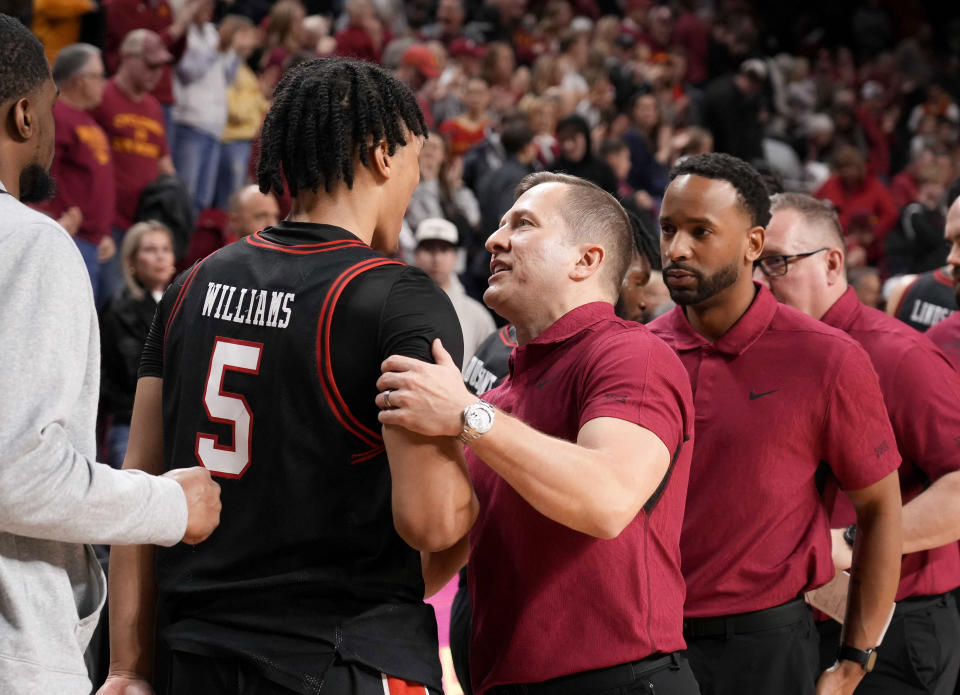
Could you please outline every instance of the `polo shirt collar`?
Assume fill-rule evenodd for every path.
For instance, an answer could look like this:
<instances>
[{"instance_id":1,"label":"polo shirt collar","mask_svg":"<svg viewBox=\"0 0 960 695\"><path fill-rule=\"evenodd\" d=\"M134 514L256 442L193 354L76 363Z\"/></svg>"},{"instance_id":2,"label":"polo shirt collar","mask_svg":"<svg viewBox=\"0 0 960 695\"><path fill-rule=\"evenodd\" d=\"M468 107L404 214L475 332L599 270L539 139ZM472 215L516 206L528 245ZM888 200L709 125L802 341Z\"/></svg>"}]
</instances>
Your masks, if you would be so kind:
<instances>
[{"instance_id":1,"label":"polo shirt collar","mask_svg":"<svg viewBox=\"0 0 960 695\"><path fill-rule=\"evenodd\" d=\"M777 310L778 302L769 290L755 282L756 293L754 299L748 309L724 335L712 343L693 329L686 316L683 306L677 306L673 311L673 324L676 350L698 349L710 346L716 351L735 356L744 353L768 328Z\"/></svg>"},{"instance_id":2,"label":"polo shirt collar","mask_svg":"<svg viewBox=\"0 0 960 695\"><path fill-rule=\"evenodd\" d=\"M524 364L527 359L535 359L544 353L565 342L581 332L603 321L615 318L614 307L609 302L595 301L577 307L567 312L551 325L533 341L512 351L509 358L509 365L511 373L518 367Z\"/></svg>"},{"instance_id":3,"label":"polo shirt collar","mask_svg":"<svg viewBox=\"0 0 960 695\"><path fill-rule=\"evenodd\" d=\"M851 328L860 314L862 306L853 288L848 286L845 292L830 308L823 316L821 320L832 327L846 331Z\"/></svg>"}]
</instances>

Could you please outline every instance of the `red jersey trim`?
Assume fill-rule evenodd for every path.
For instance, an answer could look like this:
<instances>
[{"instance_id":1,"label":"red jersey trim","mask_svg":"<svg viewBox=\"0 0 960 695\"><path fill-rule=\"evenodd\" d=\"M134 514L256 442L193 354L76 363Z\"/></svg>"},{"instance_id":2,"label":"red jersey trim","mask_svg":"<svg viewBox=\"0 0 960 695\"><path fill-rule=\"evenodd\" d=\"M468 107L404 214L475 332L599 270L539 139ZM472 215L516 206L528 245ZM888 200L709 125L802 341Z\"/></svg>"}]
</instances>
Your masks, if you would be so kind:
<instances>
[{"instance_id":1,"label":"red jersey trim","mask_svg":"<svg viewBox=\"0 0 960 695\"><path fill-rule=\"evenodd\" d=\"M262 237L262 231L246 237L245 241L250 245L261 248L299 255L318 253L356 247L371 248L360 240L338 240L314 244L292 245L281 245Z\"/></svg>"},{"instance_id":2,"label":"red jersey trim","mask_svg":"<svg viewBox=\"0 0 960 695\"><path fill-rule=\"evenodd\" d=\"M330 346L330 335L335 306L347 284L359 275L372 269L387 265L404 265L399 262L384 258L372 258L360 262L346 269L333 282L322 305L318 322L316 353L317 365L322 389L334 415L344 428L363 442L372 448L368 451L352 456L353 464L368 460L384 451L382 437L363 424L349 409L337 387L333 373Z\"/></svg>"},{"instance_id":3,"label":"red jersey trim","mask_svg":"<svg viewBox=\"0 0 960 695\"><path fill-rule=\"evenodd\" d=\"M948 276L944 271L943 268L938 268L933 271L933 276L935 280L948 287L953 288L954 284L953 279Z\"/></svg>"},{"instance_id":4,"label":"red jersey trim","mask_svg":"<svg viewBox=\"0 0 960 695\"><path fill-rule=\"evenodd\" d=\"M502 343L509 347L518 347L518 343L510 337L509 328L510 330L510 324L501 328L498 332L499 337Z\"/></svg>"}]
</instances>

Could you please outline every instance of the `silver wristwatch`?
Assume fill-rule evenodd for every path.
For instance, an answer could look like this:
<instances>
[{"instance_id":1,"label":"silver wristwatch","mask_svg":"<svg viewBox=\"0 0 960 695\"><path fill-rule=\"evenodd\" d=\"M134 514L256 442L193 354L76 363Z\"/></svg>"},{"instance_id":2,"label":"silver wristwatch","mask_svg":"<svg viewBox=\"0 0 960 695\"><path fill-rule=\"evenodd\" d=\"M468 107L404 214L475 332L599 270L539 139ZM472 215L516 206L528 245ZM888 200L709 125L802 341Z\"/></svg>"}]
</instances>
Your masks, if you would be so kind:
<instances>
[{"instance_id":1,"label":"silver wristwatch","mask_svg":"<svg viewBox=\"0 0 960 695\"><path fill-rule=\"evenodd\" d=\"M457 439L466 444L478 438L489 431L493 426L495 414L495 409L491 404L479 399L476 402L466 407L463 412L463 428Z\"/></svg>"}]
</instances>

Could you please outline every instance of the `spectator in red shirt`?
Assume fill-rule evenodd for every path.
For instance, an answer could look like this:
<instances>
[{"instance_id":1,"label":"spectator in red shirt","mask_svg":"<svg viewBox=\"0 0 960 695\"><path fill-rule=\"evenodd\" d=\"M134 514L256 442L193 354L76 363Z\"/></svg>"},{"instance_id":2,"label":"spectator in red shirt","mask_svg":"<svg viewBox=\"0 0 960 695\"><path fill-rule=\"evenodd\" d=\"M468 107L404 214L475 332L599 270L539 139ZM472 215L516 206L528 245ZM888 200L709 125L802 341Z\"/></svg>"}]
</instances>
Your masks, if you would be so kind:
<instances>
[{"instance_id":1,"label":"spectator in red shirt","mask_svg":"<svg viewBox=\"0 0 960 695\"><path fill-rule=\"evenodd\" d=\"M391 33L384 27L383 23L376 13L373 3L369 0L347 0L345 10L349 17L349 23L347 27L335 34L337 45L335 56L352 57L377 63L381 60L383 49L392 38Z\"/></svg>"},{"instance_id":2,"label":"spectator in red shirt","mask_svg":"<svg viewBox=\"0 0 960 695\"><path fill-rule=\"evenodd\" d=\"M473 78L468 81L466 88L464 100L466 108L465 112L440 124L439 131L449 143L451 156L461 156L469 149L483 140L490 123L488 112L490 101L490 90L486 81L481 78Z\"/></svg>"},{"instance_id":3,"label":"spectator in red shirt","mask_svg":"<svg viewBox=\"0 0 960 695\"><path fill-rule=\"evenodd\" d=\"M925 671L924 692L949 694L960 670L960 618L950 592L960 586L960 449L954 438L960 430L960 377L943 353L915 330L877 310L863 306L845 279L844 242L836 215L826 204L801 194L774 195L770 221L756 279L769 286L779 300L850 335L865 348L879 376L881 390L902 459L899 472L903 509L903 553L896 609L873 671L866 674L856 693L864 695L917 692L916 673ZM855 529L853 509L828 481L824 497L832 501L833 553L837 571L850 569L853 550L844 529ZM819 624L824 668L832 665L839 644L840 624L829 619ZM935 640L937 648L925 649L926 640ZM807 257L801 256L817 248L824 249Z\"/></svg>"},{"instance_id":4,"label":"spectator in red shirt","mask_svg":"<svg viewBox=\"0 0 960 695\"><path fill-rule=\"evenodd\" d=\"M593 184L568 176L538 172L522 181L515 204L486 244L493 257L485 302L515 326L518 345L510 359L510 377L479 401L465 387L459 370L439 344L434 342L435 366L393 355L384 362L377 400L381 421L430 436L458 436L466 445L467 460L481 511L470 534L468 575L473 614L470 659L474 693L602 693L640 690L667 695L692 695L699 691L681 651L682 584L678 544L692 445L693 414L688 380L677 357L642 326L616 317L613 308L634 249L630 221L615 200ZM427 555L424 566L431 585L436 567L445 567L447 578L467 560L467 545L461 542L448 551Z\"/></svg>"},{"instance_id":5,"label":"spectator in red shirt","mask_svg":"<svg viewBox=\"0 0 960 695\"><path fill-rule=\"evenodd\" d=\"M116 230L124 231L133 223L141 191L162 173L175 174L165 135L163 115L160 104L151 93L161 76L163 68L172 58L158 34L146 29L138 29L131 32L120 46L121 62L116 75L106 83L102 103L91 113L110 138L115 174L117 205L113 224Z\"/></svg>"},{"instance_id":6,"label":"spectator in red shirt","mask_svg":"<svg viewBox=\"0 0 960 695\"><path fill-rule=\"evenodd\" d=\"M775 693L779 695L851 694L865 673L863 667L848 654L837 668L820 673L817 637L810 608L798 596L827 583L835 574L826 506L814 482L821 462L825 462L857 509L857 562L850 584L846 615L847 645L864 652L878 646L896 591L901 546L900 503L896 472L900 460L875 373L864 350L846 335L777 302L768 289L753 283L753 265L762 253L769 208L768 192L760 175L743 161L725 154L703 154L686 159L674 168L660 209L661 249L667 286L677 307L648 326L677 351L692 380L697 416L696 443L680 545L686 589L684 631L687 653L704 695Z\"/></svg>"},{"instance_id":7,"label":"spectator in red shirt","mask_svg":"<svg viewBox=\"0 0 960 695\"><path fill-rule=\"evenodd\" d=\"M434 125L432 107L437 81L441 74L440 62L436 54L426 44L412 44L403 53L395 73L397 77L411 88L420 107L428 127L432 129Z\"/></svg>"},{"instance_id":8,"label":"spectator in red shirt","mask_svg":"<svg viewBox=\"0 0 960 695\"><path fill-rule=\"evenodd\" d=\"M58 183L57 194L47 209L55 218L75 207L80 211L82 218L74 238L89 271L96 306L101 309L117 287L118 276L105 268L117 251L111 231L116 203L114 173L110 144L106 134L89 113L101 103L105 84L104 66L98 49L88 44L74 44L61 50L53 67L53 77L61 92L53 110L56 127L56 151L51 173Z\"/></svg>"},{"instance_id":9,"label":"spectator in red shirt","mask_svg":"<svg viewBox=\"0 0 960 695\"><path fill-rule=\"evenodd\" d=\"M863 156L858 149L852 146L842 146L834 154L833 165L834 174L825 182L815 194L817 198L829 200L837 212L849 246L859 246L865 250L867 263L877 265L884 260L884 239L897 220L898 211L888 190L876 176L867 172Z\"/></svg>"},{"instance_id":10,"label":"spectator in red shirt","mask_svg":"<svg viewBox=\"0 0 960 695\"><path fill-rule=\"evenodd\" d=\"M103 0L106 19L104 42L104 59L109 73L114 75L119 69L123 53L121 45L125 37L134 29L148 29L156 33L171 54L174 61L179 60L186 47L186 31L196 12L203 6L203 0L187 0L175 18L168 0ZM171 68L165 64L154 86L149 90L163 107L165 131L171 138L173 133L171 112L174 102Z\"/></svg>"},{"instance_id":11,"label":"spectator in red shirt","mask_svg":"<svg viewBox=\"0 0 960 695\"><path fill-rule=\"evenodd\" d=\"M262 194L257 185L248 185L237 190L229 197L226 216L222 211L212 208L203 211L198 218L196 229L191 239L188 252L178 264L180 270L186 269L194 263L226 245L277 224L280 219L279 208L274 193Z\"/></svg>"},{"instance_id":12,"label":"spectator in red shirt","mask_svg":"<svg viewBox=\"0 0 960 695\"><path fill-rule=\"evenodd\" d=\"M908 165L891 180L890 191L895 207L900 210L919 199L919 172L925 168L934 165L935 157L934 150L929 147L922 147L914 151Z\"/></svg>"}]
</instances>

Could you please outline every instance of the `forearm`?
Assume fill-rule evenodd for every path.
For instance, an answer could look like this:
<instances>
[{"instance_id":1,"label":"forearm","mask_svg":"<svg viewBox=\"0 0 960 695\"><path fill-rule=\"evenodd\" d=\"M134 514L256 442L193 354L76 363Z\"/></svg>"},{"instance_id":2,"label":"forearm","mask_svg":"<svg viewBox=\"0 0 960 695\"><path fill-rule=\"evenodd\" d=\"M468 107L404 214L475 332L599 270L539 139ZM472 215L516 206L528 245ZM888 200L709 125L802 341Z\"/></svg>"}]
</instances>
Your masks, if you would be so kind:
<instances>
[{"instance_id":1,"label":"forearm","mask_svg":"<svg viewBox=\"0 0 960 695\"><path fill-rule=\"evenodd\" d=\"M854 551L846 618L844 624L844 643L862 650L876 647L889 616L899 582L901 559L901 518L899 505L879 505L857 510L857 535Z\"/></svg>"},{"instance_id":2,"label":"forearm","mask_svg":"<svg viewBox=\"0 0 960 695\"><path fill-rule=\"evenodd\" d=\"M903 554L927 550L949 544L960 539L960 471L956 471L940 478L926 490L904 506L902 512L903 534Z\"/></svg>"},{"instance_id":3,"label":"forearm","mask_svg":"<svg viewBox=\"0 0 960 695\"><path fill-rule=\"evenodd\" d=\"M546 435L503 412L498 410L494 427L486 434L470 444L475 454L500 476L532 506L545 516L572 529L600 538L615 538L633 519L662 479L665 468L651 463L650 452L634 451L630 454L644 460L633 465L619 452L601 450L583 442L574 443ZM660 447L666 457L666 447L648 431L649 437L638 446Z\"/></svg>"},{"instance_id":4,"label":"forearm","mask_svg":"<svg viewBox=\"0 0 960 695\"><path fill-rule=\"evenodd\" d=\"M154 550L152 546L115 546L111 549L109 585L110 673L116 675L138 676L148 680L153 676L153 647L155 620L154 610L156 591L154 576Z\"/></svg>"},{"instance_id":5,"label":"forearm","mask_svg":"<svg viewBox=\"0 0 960 695\"><path fill-rule=\"evenodd\" d=\"M421 552L422 571L425 587L425 597L428 598L442 589L459 571L467 563L469 552L469 538L465 536L454 545L446 550L437 552Z\"/></svg>"},{"instance_id":6,"label":"forearm","mask_svg":"<svg viewBox=\"0 0 960 695\"><path fill-rule=\"evenodd\" d=\"M383 435L391 471L392 487L392 504L395 527L403 539L412 547L422 551L439 551L450 547L465 535L475 520L478 510L478 505L466 468L460 443L451 437L424 437L396 427L384 426Z\"/></svg>"}]
</instances>

